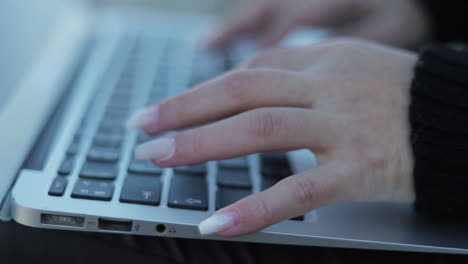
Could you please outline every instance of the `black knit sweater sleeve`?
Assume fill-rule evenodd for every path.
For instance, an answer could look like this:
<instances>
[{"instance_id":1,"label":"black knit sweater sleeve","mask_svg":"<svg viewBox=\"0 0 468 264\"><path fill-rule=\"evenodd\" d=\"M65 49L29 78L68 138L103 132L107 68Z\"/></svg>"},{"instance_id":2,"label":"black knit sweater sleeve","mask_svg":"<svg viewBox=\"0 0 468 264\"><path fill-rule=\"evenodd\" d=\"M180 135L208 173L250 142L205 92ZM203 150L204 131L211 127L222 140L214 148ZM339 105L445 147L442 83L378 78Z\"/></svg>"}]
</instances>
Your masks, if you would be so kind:
<instances>
[{"instance_id":1,"label":"black knit sweater sleeve","mask_svg":"<svg viewBox=\"0 0 468 264\"><path fill-rule=\"evenodd\" d=\"M411 140L415 161L414 174L416 198L415 206L417 211L435 216L468 218L468 50L431 46L424 50L417 65L411 91L410 119L411 127Z\"/></svg>"},{"instance_id":2,"label":"black knit sweater sleeve","mask_svg":"<svg viewBox=\"0 0 468 264\"><path fill-rule=\"evenodd\" d=\"M428 16L431 21L433 40L440 43L455 42L468 42L468 1L464 0L418 0L423 7L427 12Z\"/></svg>"}]
</instances>

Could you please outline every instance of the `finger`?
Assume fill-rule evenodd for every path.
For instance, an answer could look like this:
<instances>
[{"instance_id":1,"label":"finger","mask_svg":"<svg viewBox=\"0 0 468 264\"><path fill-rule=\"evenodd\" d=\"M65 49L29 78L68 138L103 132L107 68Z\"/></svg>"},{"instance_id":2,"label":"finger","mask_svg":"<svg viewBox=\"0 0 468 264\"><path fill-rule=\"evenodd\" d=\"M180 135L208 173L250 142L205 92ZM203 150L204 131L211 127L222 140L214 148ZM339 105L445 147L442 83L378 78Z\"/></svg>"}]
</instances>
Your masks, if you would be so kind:
<instances>
[{"instance_id":1,"label":"finger","mask_svg":"<svg viewBox=\"0 0 468 264\"><path fill-rule=\"evenodd\" d=\"M343 199L341 194L343 187L337 179L336 172L331 165L325 165L284 179L266 191L252 195L216 212L213 216L200 223L199 228L201 234L204 235L215 233L226 237L230 237L243 235L258 231L271 225L306 213L314 209Z\"/></svg>"},{"instance_id":2,"label":"finger","mask_svg":"<svg viewBox=\"0 0 468 264\"><path fill-rule=\"evenodd\" d=\"M235 39L242 35L242 34L251 33L258 31L266 21L272 4L267 1L257 1L252 5L250 1L243 4L228 18L226 22L219 27L213 34L206 44L207 49L218 49L226 46Z\"/></svg>"},{"instance_id":3,"label":"finger","mask_svg":"<svg viewBox=\"0 0 468 264\"><path fill-rule=\"evenodd\" d=\"M251 69L262 68L277 69L293 71L301 71L306 69L318 61L322 57L328 53L327 48L331 46L329 42L325 41L311 45L298 47L278 47L267 50L249 59L238 66L239 69Z\"/></svg>"},{"instance_id":4,"label":"finger","mask_svg":"<svg viewBox=\"0 0 468 264\"><path fill-rule=\"evenodd\" d=\"M402 30L403 26L398 25L399 21L395 21L394 23L385 23L385 20L381 17L368 17L367 19L354 23L350 23L333 29L333 34L336 36L345 36L365 39L400 47L410 47L416 43L421 39L423 39L425 34L424 30L417 30L416 26L412 27L411 30ZM393 21L392 19L388 19L388 21Z\"/></svg>"},{"instance_id":5,"label":"finger","mask_svg":"<svg viewBox=\"0 0 468 264\"><path fill-rule=\"evenodd\" d=\"M286 36L294 27L298 26L294 17L289 16L285 16L275 21L268 26L265 31L259 35L258 42L261 47L268 47L272 46L276 44Z\"/></svg>"},{"instance_id":6,"label":"finger","mask_svg":"<svg viewBox=\"0 0 468 264\"><path fill-rule=\"evenodd\" d=\"M149 134L153 134L164 131L173 130L214 121L254 108L276 106L311 107L313 88L302 77L295 73L286 71L260 69L254 70L243 70L232 72L200 85L194 89L165 101L133 116L128 122L130 127L142 129Z\"/></svg>"},{"instance_id":7,"label":"finger","mask_svg":"<svg viewBox=\"0 0 468 264\"><path fill-rule=\"evenodd\" d=\"M138 147L135 152L135 158L141 160L150 160L163 167L172 167L180 165L193 164L211 160L225 159L259 152L282 151L295 150L305 148L312 149L319 155L324 152L329 145L336 140L333 131L339 131L335 126L335 121L330 115L316 111L298 108L263 108L246 112L225 120L208 125L181 132L172 137L159 139L144 144Z\"/></svg>"}]
</instances>

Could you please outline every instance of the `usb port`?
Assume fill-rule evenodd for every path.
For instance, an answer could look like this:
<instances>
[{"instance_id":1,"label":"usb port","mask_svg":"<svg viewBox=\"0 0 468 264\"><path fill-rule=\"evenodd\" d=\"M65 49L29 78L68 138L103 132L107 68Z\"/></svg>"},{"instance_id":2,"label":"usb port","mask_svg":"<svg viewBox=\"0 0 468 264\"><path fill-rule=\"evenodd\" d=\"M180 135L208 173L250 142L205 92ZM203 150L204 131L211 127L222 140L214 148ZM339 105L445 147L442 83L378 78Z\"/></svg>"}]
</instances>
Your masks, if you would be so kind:
<instances>
[{"instance_id":1,"label":"usb port","mask_svg":"<svg viewBox=\"0 0 468 264\"><path fill-rule=\"evenodd\" d=\"M129 232L132 230L132 221L118 220L113 220L101 218L99 218L98 221L98 228L102 230L114 231Z\"/></svg>"}]
</instances>

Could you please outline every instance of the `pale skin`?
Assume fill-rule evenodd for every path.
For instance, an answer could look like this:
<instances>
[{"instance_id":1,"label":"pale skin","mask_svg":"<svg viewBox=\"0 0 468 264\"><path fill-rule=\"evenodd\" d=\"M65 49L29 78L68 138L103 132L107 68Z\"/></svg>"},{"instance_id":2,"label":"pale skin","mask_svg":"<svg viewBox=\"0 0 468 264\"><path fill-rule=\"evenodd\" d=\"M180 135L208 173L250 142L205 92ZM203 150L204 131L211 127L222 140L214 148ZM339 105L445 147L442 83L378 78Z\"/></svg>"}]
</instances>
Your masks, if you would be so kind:
<instances>
[{"instance_id":1,"label":"pale skin","mask_svg":"<svg viewBox=\"0 0 468 264\"><path fill-rule=\"evenodd\" d=\"M197 86L189 91L138 112L129 121L128 126L153 134L188 128L182 132L140 145L135 152L135 159L147 159L162 167L169 167L230 158L260 152L311 149L318 157L318 167L286 178L268 190L252 195L216 212L199 226L201 234L217 233L222 236L230 237L248 234L323 206L342 201L370 201L413 202L414 196L412 171L413 159L409 141L409 89L417 56L410 52L360 40L346 38L327 41L317 45L295 48L279 48L266 51L244 63L234 70ZM300 25L327 27L336 36L352 36L402 47L414 47L429 37L430 23L424 11L415 0L254 0L243 2L218 29L207 44L209 48L221 48L245 34L253 34L261 47L272 47L291 30Z\"/></svg>"},{"instance_id":2,"label":"pale skin","mask_svg":"<svg viewBox=\"0 0 468 264\"><path fill-rule=\"evenodd\" d=\"M259 45L265 47L273 46L295 27L304 25L324 27L331 30L332 34L339 36L349 36L363 38L402 47L415 47L430 37L430 22L424 10L416 0L284 0L247 0L243 1L237 0L233 9L214 32L207 44L209 48L218 48L226 46L234 40L246 34L255 36Z\"/></svg>"},{"instance_id":3,"label":"pale skin","mask_svg":"<svg viewBox=\"0 0 468 264\"><path fill-rule=\"evenodd\" d=\"M336 39L321 44L297 48L282 48L266 51L246 62L236 69L138 113L130 120L129 125L140 129L149 134L158 134L162 132L198 126L138 147L135 154L137 159L150 159L159 166L168 167L230 158L258 152L285 151L300 149L311 149L317 156L319 164L317 168L288 177L269 189L250 196L216 212L216 216L229 216L231 220L209 231L225 237L238 236L254 232L279 222L305 213L316 208L341 201L372 201L411 202L415 199L412 178L413 159L409 141L408 107L410 102L409 89L417 56L410 52L361 40L349 39Z\"/></svg>"}]
</instances>

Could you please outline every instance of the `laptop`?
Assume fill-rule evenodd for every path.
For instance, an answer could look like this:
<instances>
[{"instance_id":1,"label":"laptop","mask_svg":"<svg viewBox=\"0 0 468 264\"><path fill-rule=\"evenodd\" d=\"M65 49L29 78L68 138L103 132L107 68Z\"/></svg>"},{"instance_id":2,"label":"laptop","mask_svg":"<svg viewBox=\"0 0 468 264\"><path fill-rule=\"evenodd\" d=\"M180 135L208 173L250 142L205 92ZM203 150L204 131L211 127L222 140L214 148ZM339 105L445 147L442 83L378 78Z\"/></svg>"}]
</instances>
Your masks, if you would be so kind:
<instances>
[{"instance_id":1,"label":"laptop","mask_svg":"<svg viewBox=\"0 0 468 264\"><path fill-rule=\"evenodd\" d=\"M0 218L4 221L12 220L24 225L37 228L183 238L240 241L246 242L423 252L468 254L468 225L461 223L427 219L415 214L411 204L369 203L343 203L327 206L274 225L256 233L236 238L225 238L214 235L200 236L197 225L218 209L271 186L284 177L314 167L314 155L305 149L287 153L261 153L232 159L166 169L162 169L147 161L136 161L131 157L135 146L151 138L139 132L126 130L123 125L133 111L188 89L193 85L229 70L248 49L239 48L216 53L201 52L198 48L199 38L213 19L210 15L185 11L105 6L97 9L83 1L44 0L40 1L5 0L0 3L0 94Z\"/></svg>"}]
</instances>

